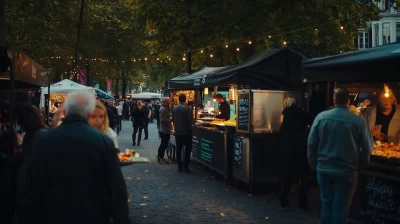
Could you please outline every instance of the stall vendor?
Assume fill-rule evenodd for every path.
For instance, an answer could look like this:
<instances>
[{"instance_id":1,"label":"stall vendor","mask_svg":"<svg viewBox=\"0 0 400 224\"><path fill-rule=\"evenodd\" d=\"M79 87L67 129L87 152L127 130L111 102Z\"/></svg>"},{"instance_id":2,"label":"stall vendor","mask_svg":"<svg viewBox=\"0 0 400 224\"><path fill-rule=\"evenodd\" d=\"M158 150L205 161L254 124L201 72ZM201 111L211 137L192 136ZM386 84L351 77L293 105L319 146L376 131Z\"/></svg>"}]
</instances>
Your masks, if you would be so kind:
<instances>
[{"instance_id":1,"label":"stall vendor","mask_svg":"<svg viewBox=\"0 0 400 224\"><path fill-rule=\"evenodd\" d=\"M395 98L393 94L389 89L380 93L379 97L379 101L378 105L374 105L367 107L361 116L365 117L371 130L375 140L398 144L400 141L400 106L395 103L396 102Z\"/></svg>"},{"instance_id":2,"label":"stall vendor","mask_svg":"<svg viewBox=\"0 0 400 224\"><path fill-rule=\"evenodd\" d=\"M213 111L213 112L219 115L215 116L220 119L229 120L230 120L230 106L229 104L221 94L217 94L214 98L219 104L219 108L220 109Z\"/></svg>"}]
</instances>

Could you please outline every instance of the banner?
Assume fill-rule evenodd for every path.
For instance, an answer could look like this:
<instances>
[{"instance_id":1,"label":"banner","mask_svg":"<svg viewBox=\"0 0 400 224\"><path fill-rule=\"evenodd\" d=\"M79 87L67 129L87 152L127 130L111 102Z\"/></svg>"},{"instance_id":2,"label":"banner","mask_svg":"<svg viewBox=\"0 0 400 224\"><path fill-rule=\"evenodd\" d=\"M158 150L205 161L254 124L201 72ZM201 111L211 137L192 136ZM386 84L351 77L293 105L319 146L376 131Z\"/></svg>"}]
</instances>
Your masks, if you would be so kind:
<instances>
[{"instance_id":1,"label":"banner","mask_svg":"<svg viewBox=\"0 0 400 224\"><path fill-rule=\"evenodd\" d=\"M107 80L107 93L111 95L111 92L112 80Z\"/></svg>"},{"instance_id":2,"label":"banner","mask_svg":"<svg viewBox=\"0 0 400 224\"><path fill-rule=\"evenodd\" d=\"M86 85L86 71L85 69L81 69L79 73L79 76L80 84L85 85Z\"/></svg>"}]
</instances>

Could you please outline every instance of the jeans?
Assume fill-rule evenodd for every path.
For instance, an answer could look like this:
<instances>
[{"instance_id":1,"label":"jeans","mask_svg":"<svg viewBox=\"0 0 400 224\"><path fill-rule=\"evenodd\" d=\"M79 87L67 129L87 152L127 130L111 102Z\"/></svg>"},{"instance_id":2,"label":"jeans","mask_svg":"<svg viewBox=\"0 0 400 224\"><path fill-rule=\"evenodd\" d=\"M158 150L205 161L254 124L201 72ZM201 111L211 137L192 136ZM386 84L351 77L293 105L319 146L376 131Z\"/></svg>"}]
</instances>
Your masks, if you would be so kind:
<instances>
[{"instance_id":1,"label":"jeans","mask_svg":"<svg viewBox=\"0 0 400 224\"><path fill-rule=\"evenodd\" d=\"M133 144L136 144L136 135L139 130L138 139L138 145L140 144L142 132L143 128L139 126L135 125L134 127L134 131L132 135Z\"/></svg>"},{"instance_id":2,"label":"jeans","mask_svg":"<svg viewBox=\"0 0 400 224\"><path fill-rule=\"evenodd\" d=\"M158 149L158 158L164 158L165 152L165 151L168 147L169 142L170 138L170 134L166 134L161 132L159 132L159 135L161 139L161 141L160 145Z\"/></svg>"},{"instance_id":3,"label":"jeans","mask_svg":"<svg viewBox=\"0 0 400 224\"><path fill-rule=\"evenodd\" d=\"M177 151L176 153L178 165L179 168L182 168L182 151L184 145L185 147L185 154L184 168L186 168L187 169L190 162L190 158L192 146L192 139L191 135L176 135L175 138L176 139Z\"/></svg>"},{"instance_id":4,"label":"jeans","mask_svg":"<svg viewBox=\"0 0 400 224\"><path fill-rule=\"evenodd\" d=\"M318 173L317 175L320 188L320 193L322 204L321 220L321 224L347 224L347 220L350 207L357 187L358 181L358 172L356 171L351 173L339 176L340 175L335 175L323 173Z\"/></svg>"},{"instance_id":5,"label":"jeans","mask_svg":"<svg viewBox=\"0 0 400 224\"><path fill-rule=\"evenodd\" d=\"M122 129L122 124L123 116L121 115L122 116L118 116L117 120L118 118L117 123L118 121L117 130L117 135Z\"/></svg>"}]
</instances>

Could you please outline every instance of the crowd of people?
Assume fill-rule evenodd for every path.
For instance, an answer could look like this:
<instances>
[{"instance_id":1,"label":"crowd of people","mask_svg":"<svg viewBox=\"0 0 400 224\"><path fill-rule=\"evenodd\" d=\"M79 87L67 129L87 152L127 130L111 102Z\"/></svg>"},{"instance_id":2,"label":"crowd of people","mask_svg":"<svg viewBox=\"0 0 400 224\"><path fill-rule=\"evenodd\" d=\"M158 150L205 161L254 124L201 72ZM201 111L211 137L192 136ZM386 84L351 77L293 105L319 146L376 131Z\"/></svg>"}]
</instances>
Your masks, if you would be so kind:
<instances>
[{"instance_id":1,"label":"crowd of people","mask_svg":"<svg viewBox=\"0 0 400 224\"><path fill-rule=\"evenodd\" d=\"M38 107L31 105L21 105L14 111L17 122L25 133L21 145L18 141L18 135L10 128L0 133L0 219L0 223L104 223L130 223L128 212L128 198L125 181L122 175L117 154L118 144L109 125L107 109L103 102L96 100L91 94L84 92L70 93L62 106L57 109L53 123L49 128L45 123L41 111Z\"/></svg>"}]
</instances>

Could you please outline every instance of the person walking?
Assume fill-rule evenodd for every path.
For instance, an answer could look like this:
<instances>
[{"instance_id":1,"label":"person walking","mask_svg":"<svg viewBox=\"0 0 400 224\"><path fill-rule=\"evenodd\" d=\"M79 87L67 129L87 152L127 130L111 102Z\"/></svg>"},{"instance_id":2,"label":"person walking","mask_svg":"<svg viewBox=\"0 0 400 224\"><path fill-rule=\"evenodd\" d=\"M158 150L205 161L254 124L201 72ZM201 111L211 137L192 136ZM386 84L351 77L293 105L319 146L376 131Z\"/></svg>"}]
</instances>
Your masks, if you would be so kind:
<instances>
[{"instance_id":1,"label":"person walking","mask_svg":"<svg viewBox=\"0 0 400 224\"><path fill-rule=\"evenodd\" d=\"M145 103L143 109L143 110L145 114L145 118L144 131L145 136L144 140L148 140L149 135L148 130L148 124L149 124L152 113L151 107L150 107L148 103Z\"/></svg>"},{"instance_id":2,"label":"person walking","mask_svg":"<svg viewBox=\"0 0 400 224\"><path fill-rule=\"evenodd\" d=\"M317 171L317 176L320 189L320 194L322 203L321 224L347 224L348 213L351 205L358 182L359 172L362 168L368 164L369 160L374 144L372 136L365 119L356 115L349 111L349 93L344 89L336 89L334 93L334 108L330 110L320 113L316 118L312 126L308 140L308 160L311 167Z\"/></svg>"},{"instance_id":3,"label":"person walking","mask_svg":"<svg viewBox=\"0 0 400 224\"><path fill-rule=\"evenodd\" d=\"M296 99L289 97L283 101L283 121L280 129L280 133L282 141L280 153L281 155L281 173L280 204L280 210L283 211L291 207L288 198L294 177L298 181L300 181L300 185L298 197L298 204L300 209L308 209L307 194L309 187L309 177L311 173L307 159L307 140L309 127L312 123L312 116L296 104Z\"/></svg>"},{"instance_id":4,"label":"person walking","mask_svg":"<svg viewBox=\"0 0 400 224\"><path fill-rule=\"evenodd\" d=\"M122 129L123 112L123 103L122 101L118 104L117 102L115 107L117 110L117 136L119 133Z\"/></svg>"},{"instance_id":5,"label":"person walking","mask_svg":"<svg viewBox=\"0 0 400 224\"><path fill-rule=\"evenodd\" d=\"M158 131L160 128L160 120L159 113L161 106L159 101L156 101L156 103L154 107L154 118L156 119L157 127Z\"/></svg>"},{"instance_id":6,"label":"person walking","mask_svg":"<svg viewBox=\"0 0 400 224\"><path fill-rule=\"evenodd\" d=\"M79 91L69 94L65 102L66 118L60 126L55 129L42 133L35 143L32 156L25 171L19 178L17 192L17 211L16 216L19 223L29 224L38 223L78 224L97 223L108 224L112 223L125 224L130 224L128 202L128 198L125 181L120 168L120 163L114 149L113 141L107 136L89 125L87 119L95 107L95 98L90 93Z\"/></svg>"},{"instance_id":7,"label":"person walking","mask_svg":"<svg viewBox=\"0 0 400 224\"><path fill-rule=\"evenodd\" d=\"M173 108L173 114L172 112L174 126L175 136L177 147L177 151L178 171L182 173L184 169L186 173L190 173L189 165L192 145L192 139L191 135L192 131L192 123L193 117L191 109L185 104L186 100L186 95L180 94L178 98L180 104ZM184 164L182 164L182 150L184 145L185 147L185 157Z\"/></svg>"},{"instance_id":8,"label":"person walking","mask_svg":"<svg viewBox=\"0 0 400 224\"><path fill-rule=\"evenodd\" d=\"M161 141L160 145L158 149L158 162L162 164L167 164L169 163L165 158L164 160L165 151L168 147L168 145L170 138L172 126L171 122L172 122L170 107L171 101L169 98L164 98L162 102L162 105L159 110L159 120L160 118L159 134Z\"/></svg>"},{"instance_id":9,"label":"person walking","mask_svg":"<svg viewBox=\"0 0 400 224\"><path fill-rule=\"evenodd\" d=\"M133 145L134 147L136 144L136 135L138 139L137 144L139 146L141 141L142 133L143 128L144 130L146 120L146 116L144 110L143 105L141 101L138 101L135 107L133 107L133 111L131 111L133 123L134 130L133 131L132 137Z\"/></svg>"}]
</instances>

